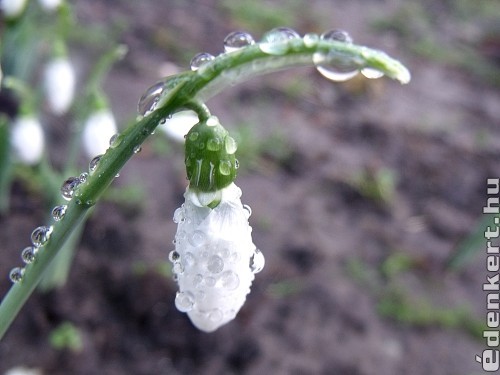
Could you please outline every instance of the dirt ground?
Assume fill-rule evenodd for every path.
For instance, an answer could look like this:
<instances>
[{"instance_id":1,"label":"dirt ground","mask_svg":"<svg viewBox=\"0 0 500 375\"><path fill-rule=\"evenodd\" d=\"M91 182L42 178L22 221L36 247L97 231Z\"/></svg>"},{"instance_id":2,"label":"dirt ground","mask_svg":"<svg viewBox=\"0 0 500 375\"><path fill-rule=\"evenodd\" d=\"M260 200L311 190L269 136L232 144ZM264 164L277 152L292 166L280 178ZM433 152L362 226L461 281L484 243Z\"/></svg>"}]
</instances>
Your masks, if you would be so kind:
<instances>
[{"instance_id":1,"label":"dirt ground","mask_svg":"<svg viewBox=\"0 0 500 375\"><path fill-rule=\"evenodd\" d=\"M341 85L324 79L313 68L273 74L232 88L207 103L225 126L239 136L241 172L237 182L243 192L243 201L252 207L253 240L266 256L266 268L257 276L246 303L234 321L211 334L198 331L174 306L176 284L156 266L166 264L176 227L171 218L185 188L181 147L167 142L168 152L159 153L151 139L123 170L115 187L139 186L145 195L140 205L101 202L86 225L68 283L62 289L33 295L0 345L0 374L17 365L37 369L44 374L216 374L469 375L482 373L474 358L486 348L479 329L485 322L485 258L483 249L456 270L446 268L448 259L479 222L486 197L486 179L500 177L500 97L499 84L500 29L492 16L495 2L447 1L405 2L401 0L217 2L212 0L193 2L147 0L142 2L75 0L76 13L82 24L107 26L129 49L128 56L113 69L105 85L115 114L122 124L134 117L133 109L144 90L169 71L188 68L190 57L199 52L220 53L225 34L243 28L258 38L277 21L286 21L302 34L336 28L348 29L355 42L384 50L406 64L412 72L412 82L404 87L388 79L370 80L359 77ZM32 229L46 221L47 208L20 183L12 188L11 212L0 220L0 296L9 288L8 271L19 262L19 252L26 244ZM83 341L80 350L57 349L48 342L52 331L66 321L75 325ZM87 65L85 50L72 54L78 66Z\"/></svg>"}]
</instances>

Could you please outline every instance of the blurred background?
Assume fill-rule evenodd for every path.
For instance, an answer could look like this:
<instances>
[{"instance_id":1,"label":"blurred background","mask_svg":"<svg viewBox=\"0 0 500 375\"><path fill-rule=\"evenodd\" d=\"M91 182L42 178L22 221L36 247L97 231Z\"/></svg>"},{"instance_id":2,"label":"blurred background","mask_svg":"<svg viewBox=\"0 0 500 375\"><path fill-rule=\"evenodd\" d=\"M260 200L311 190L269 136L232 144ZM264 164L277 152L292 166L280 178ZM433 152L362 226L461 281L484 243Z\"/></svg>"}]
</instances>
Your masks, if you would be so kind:
<instances>
[{"instance_id":1,"label":"blurred background","mask_svg":"<svg viewBox=\"0 0 500 375\"><path fill-rule=\"evenodd\" d=\"M486 297L481 288L486 274L483 229L490 219L481 214L486 201L486 179L500 177L500 2L494 1L310 0L180 1L74 0L68 8L46 11L34 0L24 12L34 12L53 33L64 29L65 52L76 73L74 105L64 114L53 114L40 99L37 113L44 130L46 163L56 178L52 181L40 166L12 165L0 227L0 295L10 288L9 270L20 263L19 253L28 243L32 229L47 222L55 194L66 175L65 162L73 144L67 144L94 108L88 83L95 77L98 94L115 117L117 132L135 120L137 103L144 91L162 77L188 69L191 58L198 52L222 53L224 37L233 30L247 30L256 40L273 27L288 26L302 34L340 28L348 31L355 43L382 50L403 62L412 72L412 82L404 86L387 78L369 80L360 75L344 83L331 83L310 67L275 73L231 88L206 103L239 143L237 156L241 166L237 183L243 191L242 201L252 207L253 240L266 257L266 268L257 276L246 303L234 321L211 334L200 332L174 306L175 290L168 260L176 228L172 218L186 188L182 147L158 130L123 170L80 233L67 283L33 295L0 344L0 374L19 366L39 374L316 374L371 375L386 374L469 375L482 373L474 357L486 348L482 333L485 325ZM37 29L29 37L8 45L2 43L3 78L16 73L4 65L6 56L22 50L18 61L30 61L26 82L36 85L43 69L33 50L49 56L56 41ZM0 109L13 123L22 109L18 92L2 88ZM83 150L72 157L74 171L85 171L90 160ZM22 21L3 17L3 35ZM108 68L95 74L95 64L110 55ZM112 52L123 43L129 51L121 60ZM64 19L59 30L51 19Z\"/></svg>"}]
</instances>

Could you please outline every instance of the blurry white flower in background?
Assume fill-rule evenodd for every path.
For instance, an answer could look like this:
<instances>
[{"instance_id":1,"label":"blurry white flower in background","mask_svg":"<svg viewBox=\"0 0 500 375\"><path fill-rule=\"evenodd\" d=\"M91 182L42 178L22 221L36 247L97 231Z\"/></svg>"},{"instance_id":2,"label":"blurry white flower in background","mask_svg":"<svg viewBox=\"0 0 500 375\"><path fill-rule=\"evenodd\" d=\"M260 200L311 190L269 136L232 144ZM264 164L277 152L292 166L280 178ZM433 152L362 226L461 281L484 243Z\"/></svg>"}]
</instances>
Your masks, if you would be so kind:
<instances>
[{"instance_id":1,"label":"blurry white flower in background","mask_svg":"<svg viewBox=\"0 0 500 375\"><path fill-rule=\"evenodd\" d=\"M21 162L28 165L33 165L39 162L42 156L44 149L44 136L42 126L36 117L29 115L31 116L23 116L16 119L11 130L11 143L15 156Z\"/></svg>"},{"instance_id":2,"label":"blurry white flower in background","mask_svg":"<svg viewBox=\"0 0 500 375\"><path fill-rule=\"evenodd\" d=\"M60 57L52 60L47 64L44 74L44 82L48 103L53 112L58 115L65 113L71 105L73 100L76 80L73 66L67 58Z\"/></svg>"},{"instance_id":3,"label":"blurry white flower in background","mask_svg":"<svg viewBox=\"0 0 500 375\"><path fill-rule=\"evenodd\" d=\"M62 0L39 0L39 2L42 7L43 8L48 11L50 11L54 10L60 6L62 2Z\"/></svg>"},{"instance_id":4,"label":"blurry white flower in background","mask_svg":"<svg viewBox=\"0 0 500 375\"><path fill-rule=\"evenodd\" d=\"M91 114L86 121L84 125L82 138L84 149L88 157L92 158L97 155L104 154L109 146L109 141L112 136L117 133L117 131L115 119L112 113L109 109L102 109Z\"/></svg>"},{"instance_id":5,"label":"blurry white flower in background","mask_svg":"<svg viewBox=\"0 0 500 375\"><path fill-rule=\"evenodd\" d=\"M0 8L1 10L7 18L14 18L19 16L23 11L26 5L27 0L0 0Z\"/></svg>"},{"instance_id":6,"label":"blurry white flower in background","mask_svg":"<svg viewBox=\"0 0 500 375\"><path fill-rule=\"evenodd\" d=\"M166 120L164 124L160 124L159 129L165 133L168 137L175 141L180 142L184 142L184 137L195 124L199 122L198 116L195 112L190 110L185 111L177 112L170 118Z\"/></svg>"}]
</instances>

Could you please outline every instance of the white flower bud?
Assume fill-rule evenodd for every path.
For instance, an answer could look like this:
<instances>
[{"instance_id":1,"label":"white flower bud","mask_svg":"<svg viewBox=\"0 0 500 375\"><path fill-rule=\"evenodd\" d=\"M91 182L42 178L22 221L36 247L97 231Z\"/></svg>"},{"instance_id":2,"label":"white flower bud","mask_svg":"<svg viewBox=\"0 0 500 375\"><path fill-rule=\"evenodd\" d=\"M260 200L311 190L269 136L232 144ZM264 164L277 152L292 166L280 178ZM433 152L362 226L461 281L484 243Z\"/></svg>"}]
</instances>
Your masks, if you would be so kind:
<instances>
[{"instance_id":1,"label":"white flower bud","mask_svg":"<svg viewBox=\"0 0 500 375\"><path fill-rule=\"evenodd\" d=\"M39 0L40 5L47 11L52 11L60 6L62 2L62 0Z\"/></svg>"},{"instance_id":2,"label":"white flower bud","mask_svg":"<svg viewBox=\"0 0 500 375\"><path fill-rule=\"evenodd\" d=\"M88 157L92 158L97 155L104 154L109 146L109 140L117 131L115 120L113 114L107 108L94 113L89 116L84 125L83 133L82 137L84 149Z\"/></svg>"},{"instance_id":3,"label":"white flower bud","mask_svg":"<svg viewBox=\"0 0 500 375\"><path fill-rule=\"evenodd\" d=\"M188 188L185 194L185 203L174 213L174 220L178 225L175 242L175 250L171 252L169 257L173 264L173 268L179 287L175 302L177 309L182 312L186 312L194 325L200 330L211 332L235 318L245 301L255 274L262 269L264 260L262 255L252 242L251 228L248 222L249 210L243 206L240 199L241 190L233 183L218 193L221 202L213 209L200 205L201 198L193 191Z\"/></svg>"},{"instance_id":4,"label":"white flower bud","mask_svg":"<svg viewBox=\"0 0 500 375\"><path fill-rule=\"evenodd\" d=\"M44 149L44 135L42 127L38 119L32 116L24 116L16 119L11 130L11 144L15 155L19 160L21 162L28 165L33 165L39 162L42 156Z\"/></svg>"},{"instance_id":5,"label":"white flower bud","mask_svg":"<svg viewBox=\"0 0 500 375\"><path fill-rule=\"evenodd\" d=\"M7 18L15 18L19 16L24 10L26 5L27 0L0 0L0 8L4 14Z\"/></svg>"},{"instance_id":6,"label":"white flower bud","mask_svg":"<svg viewBox=\"0 0 500 375\"><path fill-rule=\"evenodd\" d=\"M51 109L54 113L59 115L65 113L71 105L73 101L76 79L73 67L69 60L65 58L56 58L48 63L45 70L44 79L45 88L47 96L48 103Z\"/></svg>"}]
</instances>

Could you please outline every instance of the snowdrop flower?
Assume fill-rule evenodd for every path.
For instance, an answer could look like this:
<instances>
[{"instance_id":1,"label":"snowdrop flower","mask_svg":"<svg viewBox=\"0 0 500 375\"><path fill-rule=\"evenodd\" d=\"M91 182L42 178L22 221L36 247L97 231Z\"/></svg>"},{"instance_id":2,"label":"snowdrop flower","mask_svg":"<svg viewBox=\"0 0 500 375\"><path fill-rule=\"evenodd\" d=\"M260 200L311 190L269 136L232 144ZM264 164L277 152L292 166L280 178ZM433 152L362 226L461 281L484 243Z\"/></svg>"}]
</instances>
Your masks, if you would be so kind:
<instances>
[{"instance_id":1,"label":"snowdrop flower","mask_svg":"<svg viewBox=\"0 0 500 375\"><path fill-rule=\"evenodd\" d=\"M16 157L23 163L29 165L37 164L41 159L44 149L44 135L41 124L35 116L24 116L16 119L11 130L11 144Z\"/></svg>"},{"instance_id":2,"label":"snowdrop flower","mask_svg":"<svg viewBox=\"0 0 500 375\"><path fill-rule=\"evenodd\" d=\"M73 101L76 80L73 66L67 58L61 57L50 61L46 67L44 74L45 88L49 105L53 112L58 115L65 113L69 108Z\"/></svg>"},{"instance_id":3,"label":"snowdrop flower","mask_svg":"<svg viewBox=\"0 0 500 375\"><path fill-rule=\"evenodd\" d=\"M245 301L255 274L261 270L264 264L264 257L252 242L251 228L248 222L250 211L249 206L243 206L240 199L241 190L233 183L216 193L221 201L214 209L201 205L200 193L188 187L185 194L185 203L174 212L174 220L178 225L175 240L175 248L169 256L179 287L175 300L175 304L178 310L186 313L197 328L206 332L211 332L235 318Z\"/></svg>"},{"instance_id":4,"label":"snowdrop flower","mask_svg":"<svg viewBox=\"0 0 500 375\"><path fill-rule=\"evenodd\" d=\"M26 5L27 0L0 0L0 8L4 14L7 18L15 18L19 16L24 10Z\"/></svg>"},{"instance_id":5,"label":"snowdrop flower","mask_svg":"<svg viewBox=\"0 0 500 375\"><path fill-rule=\"evenodd\" d=\"M84 149L88 157L92 158L97 155L104 154L109 146L109 140L117 131L115 120L114 116L109 109L102 109L90 115L84 125L83 135L82 137Z\"/></svg>"},{"instance_id":6,"label":"snowdrop flower","mask_svg":"<svg viewBox=\"0 0 500 375\"><path fill-rule=\"evenodd\" d=\"M180 143L184 141L186 135L189 131L198 121L198 115L193 111L189 110L187 111L183 111L176 113L170 118L165 121L159 128L161 130L171 139Z\"/></svg>"},{"instance_id":7,"label":"snowdrop flower","mask_svg":"<svg viewBox=\"0 0 500 375\"><path fill-rule=\"evenodd\" d=\"M48 11L52 11L59 7L61 5L62 1L63 0L39 0L39 2L42 7L43 8Z\"/></svg>"}]
</instances>

